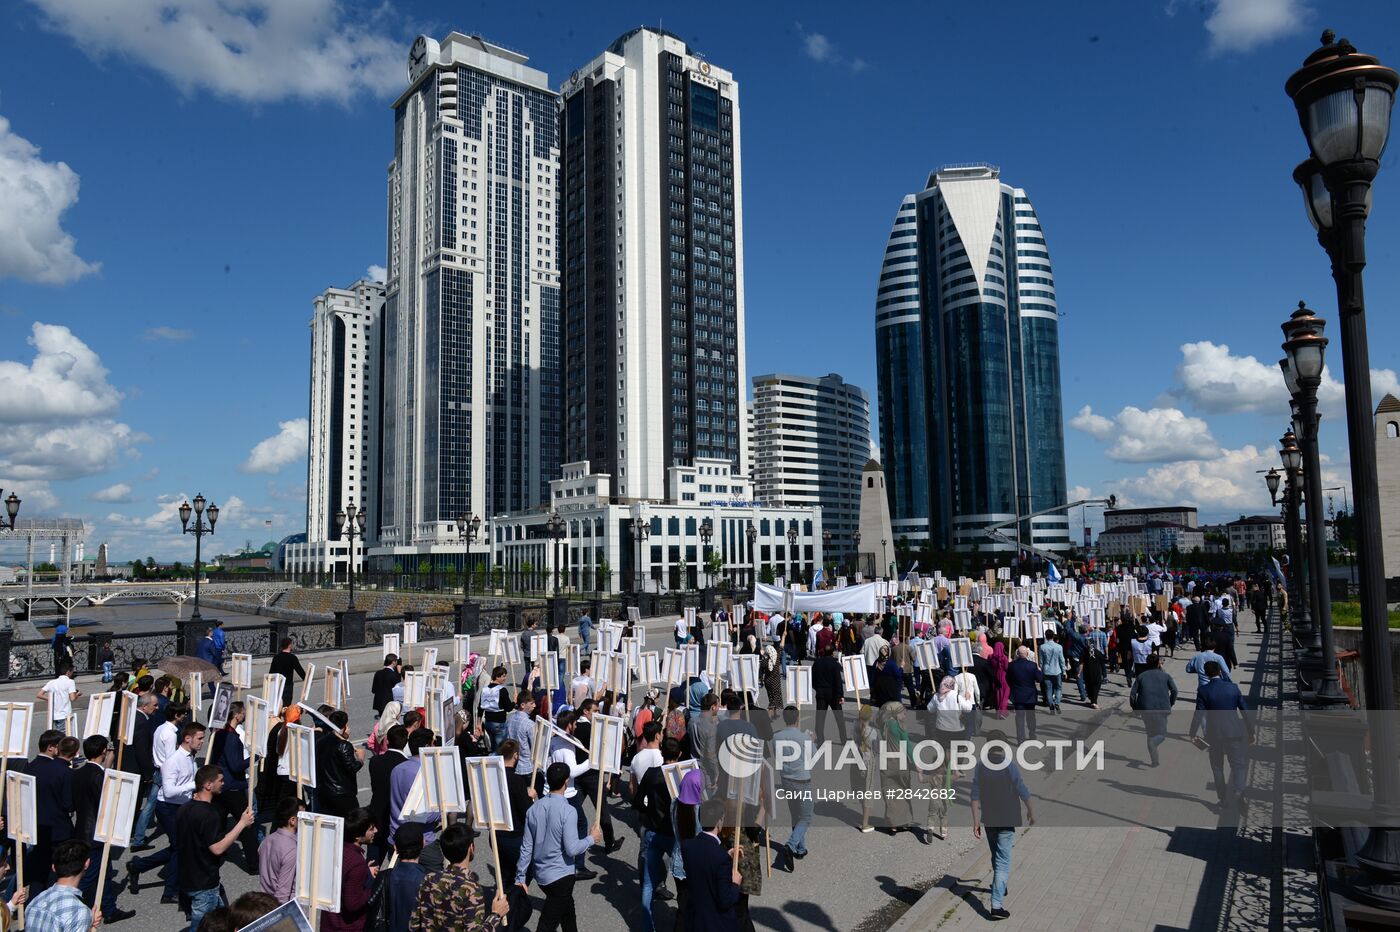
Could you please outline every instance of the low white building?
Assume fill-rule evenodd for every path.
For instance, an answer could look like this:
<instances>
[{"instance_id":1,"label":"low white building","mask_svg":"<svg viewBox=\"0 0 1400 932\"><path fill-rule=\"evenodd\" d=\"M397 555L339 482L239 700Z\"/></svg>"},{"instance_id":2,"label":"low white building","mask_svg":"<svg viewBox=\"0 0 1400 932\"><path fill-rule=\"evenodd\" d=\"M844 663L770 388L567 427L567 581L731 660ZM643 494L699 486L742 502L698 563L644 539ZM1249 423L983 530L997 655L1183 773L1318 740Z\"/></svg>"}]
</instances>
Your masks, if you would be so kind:
<instances>
[{"instance_id":1,"label":"low white building","mask_svg":"<svg viewBox=\"0 0 1400 932\"><path fill-rule=\"evenodd\" d=\"M1284 519L1278 515L1258 515L1254 516L1243 516L1226 524L1230 553L1250 553L1261 550L1281 551L1287 548L1286 530Z\"/></svg>"},{"instance_id":2,"label":"low white building","mask_svg":"<svg viewBox=\"0 0 1400 932\"><path fill-rule=\"evenodd\" d=\"M625 500L612 496L612 476L593 473L587 460L562 465L562 478L550 481L551 508L496 516L490 523L492 563L514 573L527 568L553 575L557 548L560 587L582 590L604 589L609 591L694 589L727 581L747 586L767 570L773 575L807 582L823 559L821 507L768 507L752 502L752 486L746 477L735 475L727 460L698 458L693 466L677 466L667 469L667 500L660 502ZM549 537L548 522L554 511L565 521L564 537L557 544ZM710 553L720 553L722 565L713 577L706 568ZM796 530L795 544L789 540L789 530Z\"/></svg>"}]
</instances>

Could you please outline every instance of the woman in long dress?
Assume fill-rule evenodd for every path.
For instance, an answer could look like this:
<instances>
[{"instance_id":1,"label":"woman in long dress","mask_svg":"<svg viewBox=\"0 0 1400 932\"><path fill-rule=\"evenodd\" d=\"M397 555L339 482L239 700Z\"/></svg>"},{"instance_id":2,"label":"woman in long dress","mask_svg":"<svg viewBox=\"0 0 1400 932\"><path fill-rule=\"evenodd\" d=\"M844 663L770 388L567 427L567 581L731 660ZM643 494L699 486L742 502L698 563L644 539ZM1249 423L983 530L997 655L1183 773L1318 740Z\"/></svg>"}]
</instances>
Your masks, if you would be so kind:
<instances>
[{"instance_id":1,"label":"woman in long dress","mask_svg":"<svg viewBox=\"0 0 1400 932\"><path fill-rule=\"evenodd\" d=\"M760 674L768 699L768 707L771 711L783 708L783 692L782 671L777 652L771 644L763 647L760 663Z\"/></svg>"},{"instance_id":2,"label":"woman in long dress","mask_svg":"<svg viewBox=\"0 0 1400 932\"><path fill-rule=\"evenodd\" d=\"M895 699L880 706L881 737L889 753L878 751L881 762L881 778L885 793L885 831L892 835L904 830L914 831L915 827L910 794L913 763L911 739L904 723L907 711L902 702ZM904 753L897 755L892 751L900 747Z\"/></svg>"},{"instance_id":3,"label":"woman in long dress","mask_svg":"<svg viewBox=\"0 0 1400 932\"><path fill-rule=\"evenodd\" d=\"M1007 681L1007 673L1009 662L1004 641L998 640L994 646L992 655L990 659L994 682L995 701L998 717L1005 717L1009 708L1009 685Z\"/></svg>"}]
</instances>

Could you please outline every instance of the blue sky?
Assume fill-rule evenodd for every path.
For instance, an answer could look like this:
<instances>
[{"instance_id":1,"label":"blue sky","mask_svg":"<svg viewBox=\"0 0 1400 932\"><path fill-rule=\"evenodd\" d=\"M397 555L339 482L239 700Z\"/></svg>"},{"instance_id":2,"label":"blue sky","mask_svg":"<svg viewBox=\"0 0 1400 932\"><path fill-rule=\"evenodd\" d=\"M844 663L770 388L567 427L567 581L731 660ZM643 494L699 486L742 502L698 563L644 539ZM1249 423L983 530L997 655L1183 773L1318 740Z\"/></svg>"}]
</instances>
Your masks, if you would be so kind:
<instances>
[{"instance_id":1,"label":"blue sky","mask_svg":"<svg viewBox=\"0 0 1400 932\"><path fill-rule=\"evenodd\" d=\"M382 4L305 0L295 13L268 0L124 0L120 17L105 0L26 0L6 5L0 36L0 486L26 498L25 514L79 515L91 523L90 547L110 540L116 557L189 558L172 509L198 491L225 506L216 550L303 529L308 326L312 297L384 263L385 170L392 148L390 101L404 84L407 50L416 33L476 32L526 54L557 83L631 26L659 22L735 75L741 86L749 372L840 373L875 396L873 305L881 254L898 201L944 163L989 160L1033 199L1047 236L1059 292L1069 485L1098 494L1113 490L1135 504L1191 502L1213 517L1263 510L1269 502L1254 469L1268 466L1286 418L1276 328L1301 297L1335 322L1333 285L1288 173L1307 152L1282 84L1328 25L1392 65L1400 62L1400 8L1379 0L1343 4L1284 0L953 4L717 3L704 6L460 4ZM1400 145L1388 151L1374 202L1367 287L1375 384L1394 389L1399 326L1389 312L1400 289ZM1326 388L1328 485L1345 484L1347 458L1339 388Z\"/></svg>"}]
</instances>

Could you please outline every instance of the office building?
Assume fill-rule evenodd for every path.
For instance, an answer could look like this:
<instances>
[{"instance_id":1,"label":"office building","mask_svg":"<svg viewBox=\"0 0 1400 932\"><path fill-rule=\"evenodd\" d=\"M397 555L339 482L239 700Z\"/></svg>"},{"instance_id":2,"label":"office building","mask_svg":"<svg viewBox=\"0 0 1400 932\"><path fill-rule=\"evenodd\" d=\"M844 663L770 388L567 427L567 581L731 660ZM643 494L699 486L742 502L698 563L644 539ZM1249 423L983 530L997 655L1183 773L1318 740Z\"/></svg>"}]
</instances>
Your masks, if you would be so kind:
<instances>
[{"instance_id":1,"label":"office building","mask_svg":"<svg viewBox=\"0 0 1400 932\"><path fill-rule=\"evenodd\" d=\"M726 460L736 474L748 475L745 398L743 241L738 90L733 75L700 57L674 34L646 27L627 32L563 83L560 129L562 154L562 255L563 461L582 462L611 477L614 495L622 500L664 499L668 468L709 459Z\"/></svg>"},{"instance_id":2,"label":"office building","mask_svg":"<svg viewBox=\"0 0 1400 932\"><path fill-rule=\"evenodd\" d=\"M1106 509L1103 513L1105 530L1127 527L1141 526L1150 523L1169 523L1192 528L1198 527L1198 509L1192 506L1165 506L1157 507Z\"/></svg>"},{"instance_id":3,"label":"office building","mask_svg":"<svg viewBox=\"0 0 1400 932\"><path fill-rule=\"evenodd\" d=\"M1263 550L1279 552L1286 550L1287 545L1285 521L1280 515L1243 516L1225 525L1228 538L1228 547L1230 553L1251 553ZM1306 529L1304 525L1302 539L1306 541Z\"/></svg>"},{"instance_id":4,"label":"office building","mask_svg":"<svg viewBox=\"0 0 1400 932\"><path fill-rule=\"evenodd\" d=\"M1068 516L1062 513L1023 517L1066 504L1058 335L1058 312L1048 251L1038 218L1024 190L1002 183L997 167L980 165L948 167L930 174L925 190L902 199L886 249L876 296L876 321L880 439L889 491L893 531L899 538L962 551L1014 550L1016 545L994 542L984 533L987 526L1023 518L1018 533L1007 533L1049 551L1069 549Z\"/></svg>"},{"instance_id":5,"label":"office building","mask_svg":"<svg viewBox=\"0 0 1400 932\"><path fill-rule=\"evenodd\" d=\"M557 249L558 102L545 73L528 66L524 55L455 31L440 42L420 36L409 54L409 85L394 103L394 148L388 171L388 259L382 347L382 414L376 464L379 486L372 562L381 569L401 564L467 567L486 560L486 534L470 545L459 538L456 520L528 508L544 502L558 462L559 280Z\"/></svg>"},{"instance_id":6,"label":"office building","mask_svg":"<svg viewBox=\"0 0 1400 932\"><path fill-rule=\"evenodd\" d=\"M330 288L315 298L311 323L311 356L308 424L307 537L287 557L296 572L342 574L350 568L363 569L364 540L373 540L376 528L374 465L377 461L380 327L385 303L384 285L362 279L346 288ZM343 539L335 515L352 503L367 510L365 537L353 543Z\"/></svg>"},{"instance_id":7,"label":"office building","mask_svg":"<svg viewBox=\"0 0 1400 932\"><path fill-rule=\"evenodd\" d=\"M862 471L871 455L869 398L865 391L834 374L818 377L779 374L754 376L753 422L750 450L755 498L765 504L783 506L822 506L824 528L833 535L827 547L828 558L837 559L853 552L854 535L859 525Z\"/></svg>"},{"instance_id":8,"label":"office building","mask_svg":"<svg viewBox=\"0 0 1400 932\"><path fill-rule=\"evenodd\" d=\"M529 570L548 572L551 588L556 567L561 588L574 590L647 591L691 590L728 581L737 586L751 586L755 578L780 577L808 583L823 560L823 512L821 506L773 507L752 501L748 481L733 473L728 460L699 458L693 464L668 468L666 478L667 493L661 501L635 502L613 494L612 477L595 471L587 461L563 464L560 478L551 482L551 508L494 517L491 522L493 564L513 573ZM548 535L547 525L552 509L565 520L565 536L556 544ZM713 552L721 555L719 573L710 574L707 561ZM634 530L644 524L650 530L644 540ZM756 533L752 543L747 534L751 525Z\"/></svg>"}]
</instances>

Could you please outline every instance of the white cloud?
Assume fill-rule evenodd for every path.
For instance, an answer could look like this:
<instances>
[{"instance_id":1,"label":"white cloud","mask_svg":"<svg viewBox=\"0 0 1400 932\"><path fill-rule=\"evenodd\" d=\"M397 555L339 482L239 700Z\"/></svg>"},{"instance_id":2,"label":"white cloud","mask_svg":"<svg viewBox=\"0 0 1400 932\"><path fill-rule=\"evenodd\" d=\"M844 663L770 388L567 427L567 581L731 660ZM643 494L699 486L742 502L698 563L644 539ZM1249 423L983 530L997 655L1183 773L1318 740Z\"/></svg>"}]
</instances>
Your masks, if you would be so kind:
<instances>
[{"instance_id":1,"label":"white cloud","mask_svg":"<svg viewBox=\"0 0 1400 932\"><path fill-rule=\"evenodd\" d=\"M0 422L31 422L49 419L71 419L113 413L123 396L107 382L107 372L96 353L66 327L35 322L27 342L37 350L31 365L0 359Z\"/></svg>"},{"instance_id":2,"label":"white cloud","mask_svg":"<svg viewBox=\"0 0 1400 932\"><path fill-rule=\"evenodd\" d=\"M132 487L124 483L118 483L96 491L88 496L91 501L119 504L127 504L131 502Z\"/></svg>"},{"instance_id":3,"label":"white cloud","mask_svg":"<svg viewBox=\"0 0 1400 932\"><path fill-rule=\"evenodd\" d=\"M79 177L65 162L44 162L37 147L11 130L9 121L0 116L0 278L10 277L45 284L63 284L99 270L101 264L84 262L75 252L76 239L61 227L61 216L78 201Z\"/></svg>"},{"instance_id":4,"label":"white cloud","mask_svg":"<svg viewBox=\"0 0 1400 932\"><path fill-rule=\"evenodd\" d=\"M387 276L387 268L381 265L373 264L368 267L366 274L366 278L372 282L385 283Z\"/></svg>"},{"instance_id":5,"label":"white cloud","mask_svg":"<svg viewBox=\"0 0 1400 932\"><path fill-rule=\"evenodd\" d=\"M1131 406L1125 407L1112 419L1096 414L1086 404L1071 421L1070 426L1110 445L1106 453L1110 459L1125 462L1169 462L1200 459L1215 455L1219 447L1204 420L1184 414L1180 409L1156 407L1146 410Z\"/></svg>"},{"instance_id":6,"label":"white cloud","mask_svg":"<svg viewBox=\"0 0 1400 932\"><path fill-rule=\"evenodd\" d=\"M406 80L407 45L381 32L377 20L384 12L371 13L371 21L353 18L344 0L235 0L126 0L118 5L105 0L30 0L46 14L48 27L69 37L91 58L126 57L155 69L187 94L203 89L220 96L247 102L269 102L292 98L347 102L363 92L380 95L402 88Z\"/></svg>"},{"instance_id":7,"label":"white cloud","mask_svg":"<svg viewBox=\"0 0 1400 932\"><path fill-rule=\"evenodd\" d=\"M114 466L123 453L134 453L134 446L149 439L126 424L107 419L92 419L69 424L22 424L0 432L0 472L7 472L21 479L70 479L98 474Z\"/></svg>"},{"instance_id":8,"label":"white cloud","mask_svg":"<svg viewBox=\"0 0 1400 932\"><path fill-rule=\"evenodd\" d=\"M1210 52L1217 53L1234 51L1245 52L1299 31L1303 26L1307 9L1302 0L1215 0L1214 8L1206 19L1205 26L1210 35Z\"/></svg>"},{"instance_id":9,"label":"white cloud","mask_svg":"<svg viewBox=\"0 0 1400 932\"><path fill-rule=\"evenodd\" d=\"M309 425L306 417L279 423L279 433L260 441L252 450L248 458L240 467L241 471L248 473L274 473L299 460L304 460L307 454Z\"/></svg>"},{"instance_id":10,"label":"white cloud","mask_svg":"<svg viewBox=\"0 0 1400 932\"><path fill-rule=\"evenodd\" d=\"M864 59L857 57L847 57L841 53L836 43L823 33L806 31L800 22L794 25L801 42L804 55L817 62L847 68L856 73L866 70L870 65Z\"/></svg>"},{"instance_id":11,"label":"white cloud","mask_svg":"<svg viewBox=\"0 0 1400 932\"><path fill-rule=\"evenodd\" d=\"M165 326L148 328L142 338L147 341L161 341L182 342L191 339L194 335L193 330L176 328Z\"/></svg>"},{"instance_id":12,"label":"white cloud","mask_svg":"<svg viewBox=\"0 0 1400 932\"><path fill-rule=\"evenodd\" d=\"M1287 416L1288 396L1282 373L1277 364L1268 365L1251 356L1235 356L1228 345L1202 341L1181 345L1182 361L1176 372L1178 386L1175 395L1188 401L1196 408L1208 414L1259 412ZM1335 380L1330 367L1325 369L1318 394L1320 408L1325 414L1336 415L1344 410L1345 394L1343 385ZM1377 402L1387 393L1400 395L1400 378L1393 369L1371 369L1373 401ZM1334 341L1329 354L1339 363L1340 346Z\"/></svg>"},{"instance_id":13,"label":"white cloud","mask_svg":"<svg viewBox=\"0 0 1400 932\"><path fill-rule=\"evenodd\" d=\"M54 516L61 502L51 489L47 480L16 482L11 474L0 468L0 491L4 491L4 498L13 492L21 499L20 517Z\"/></svg>"}]
</instances>

